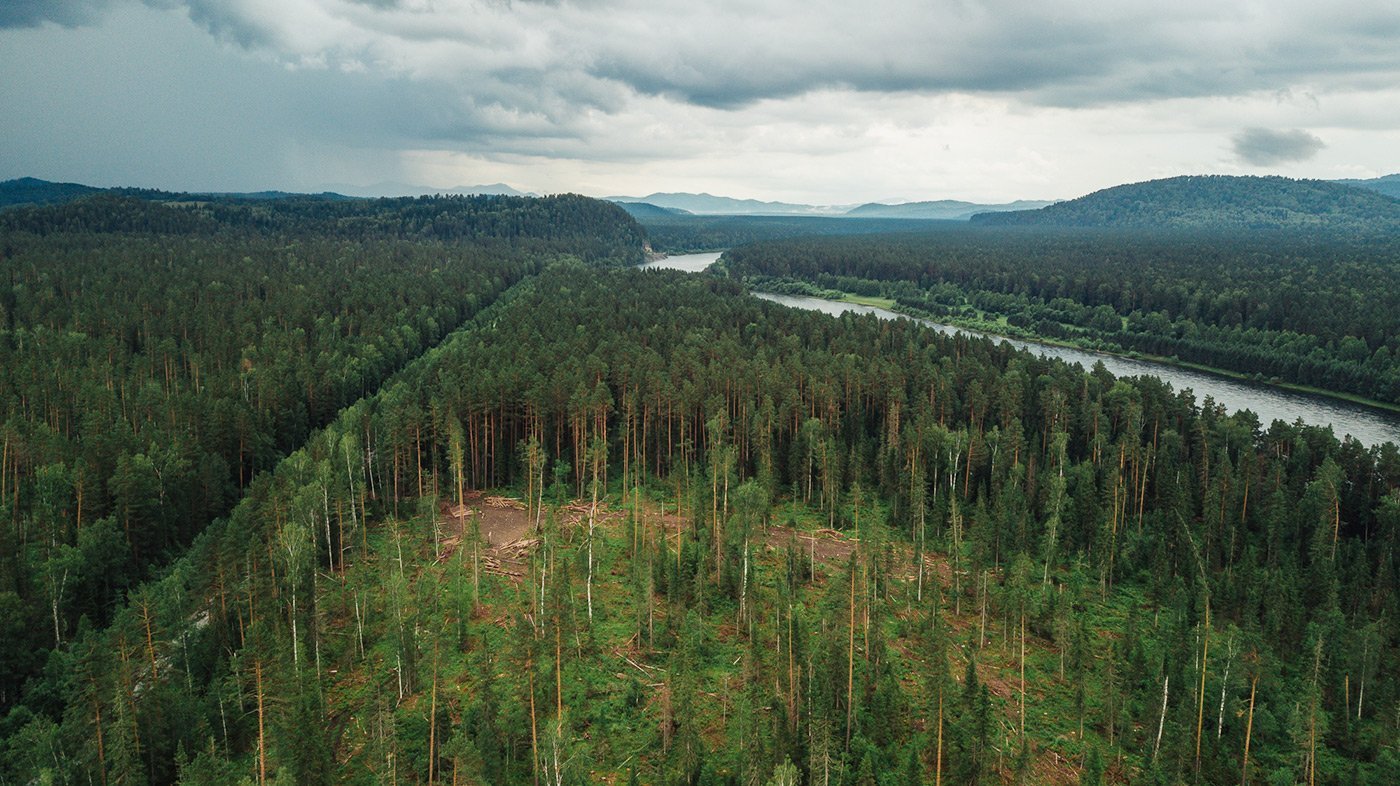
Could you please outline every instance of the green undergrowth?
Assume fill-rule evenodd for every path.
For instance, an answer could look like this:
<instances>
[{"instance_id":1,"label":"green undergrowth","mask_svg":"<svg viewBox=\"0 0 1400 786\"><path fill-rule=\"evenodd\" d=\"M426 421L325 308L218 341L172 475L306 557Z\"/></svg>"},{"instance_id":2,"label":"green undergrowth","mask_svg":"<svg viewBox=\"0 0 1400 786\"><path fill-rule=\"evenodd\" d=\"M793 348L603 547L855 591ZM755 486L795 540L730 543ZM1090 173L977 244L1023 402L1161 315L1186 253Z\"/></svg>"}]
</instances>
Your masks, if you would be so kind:
<instances>
[{"instance_id":1,"label":"green undergrowth","mask_svg":"<svg viewBox=\"0 0 1400 786\"><path fill-rule=\"evenodd\" d=\"M635 770L643 783L662 782L686 759L676 748L693 744L701 767L718 778L742 777L750 735L769 736L773 713L785 712L785 615L791 613L808 632L793 664L799 672L822 667L822 647L836 653L837 687L844 690L852 591L856 595L854 649L858 709L874 704L887 716L862 725L875 733L902 736L931 767L936 740L935 638L945 640L945 734L951 739L969 660L989 692L994 747L987 766L1007 779L1026 766L1044 777L1072 782L1089 750L1112 750L1093 719L1106 713L1096 662L1134 626L1160 612L1135 588L1102 591L1076 567L1054 569L1027 614L1025 649L1025 735L1021 735L1021 622L1008 598L1007 572L990 565L980 586L968 570L958 613L954 612L951 584L931 570L918 599L911 542L888 527L883 503L862 511L860 529L831 531L826 513L790 499L779 500L751 540L749 578L741 600L714 583L712 558L701 555L705 510L679 533L681 573L676 573L676 531L662 545L662 504L674 520L675 503L655 488L640 503L613 495L601 505L593 546L592 619L587 615L587 521L567 522L565 509L546 505L537 544L514 565L520 576L496 575L485 568L496 553L469 525L453 550L453 523L431 514L372 523L365 547L342 573L322 579L317 605L328 616L321 653L327 714L338 731L335 746L339 782L426 779L430 743L444 765L526 777L534 767L551 768L556 746L572 776L588 782L622 783ZM1073 605L1088 648L1071 656L1067 624L1055 618L1057 604ZM1122 745L1108 760L1120 773L1140 772L1149 760ZM851 548L844 556L787 546L790 535ZM505 747L485 759L473 740L486 733L501 735ZM404 664L401 628L410 630L415 663ZM884 687L865 685L877 672L890 675ZM436 709L437 730L430 740L428 719ZM799 676L799 711L808 694ZM930 555L936 564L951 559L941 550Z\"/></svg>"}]
</instances>

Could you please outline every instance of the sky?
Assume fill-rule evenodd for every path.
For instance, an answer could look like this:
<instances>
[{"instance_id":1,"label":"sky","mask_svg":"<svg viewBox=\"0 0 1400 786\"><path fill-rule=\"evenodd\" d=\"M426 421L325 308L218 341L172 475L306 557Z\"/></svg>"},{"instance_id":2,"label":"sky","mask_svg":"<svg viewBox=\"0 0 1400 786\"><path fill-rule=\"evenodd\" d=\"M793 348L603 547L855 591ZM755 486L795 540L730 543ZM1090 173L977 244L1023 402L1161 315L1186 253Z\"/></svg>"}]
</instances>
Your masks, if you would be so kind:
<instances>
[{"instance_id":1,"label":"sky","mask_svg":"<svg viewBox=\"0 0 1400 786\"><path fill-rule=\"evenodd\" d=\"M598 196L684 191L820 205L955 198L982 202L1070 198L1111 185L1185 174L1267 174L1328 179L1373 177L1400 171L1400 3L1308 0L1046 2L1039 0L318 0L2 0L0 21L0 176L197 191L385 189L401 183L435 189L500 182L538 193L576 192Z\"/></svg>"}]
</instances>

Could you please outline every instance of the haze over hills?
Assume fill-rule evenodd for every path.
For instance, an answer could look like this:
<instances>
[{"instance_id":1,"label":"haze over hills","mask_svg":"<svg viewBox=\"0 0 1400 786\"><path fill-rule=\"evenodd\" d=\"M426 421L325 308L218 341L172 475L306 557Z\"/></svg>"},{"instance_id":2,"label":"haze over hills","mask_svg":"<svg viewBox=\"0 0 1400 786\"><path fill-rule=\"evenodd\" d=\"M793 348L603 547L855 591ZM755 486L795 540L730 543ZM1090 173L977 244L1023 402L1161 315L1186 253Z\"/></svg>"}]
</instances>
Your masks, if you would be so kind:
<instances>
[{"instance_id":1,"label":"haze over hills","mask_svg":"<svg viewBox=\"0 0 1400 786\"><path fill-rule=\"evenodd\" d=\"M1022 200L1006 204L982 204L958 200L950 200L829 206L735 198L702 193L668 192L639 197L616 196L605 198L622 206L637 219L690 215L703 216L803 216L937 220L966 220L978 212L1033 209L1051 202ZM58 204L99 192L110 192L168 198L173 192L139 189L106 189L75 183L56 183L28 177L0 183L0 206L27 204ZM318 196L348 198L371 198L428 195L483 195L536 196L502 183L441 189L404 183L383 182L367 186L332 184ZM254 192L195 192L201 196L213 196L248 199L275 199L304 195L294 192L270 190Z\"/></svg>"},{"instance_id":2,"label":"haze over hills","mask_svg":"<svg viewBox=\"0 0 1400 786\"><path fill-rule=\"evenodd\" d=\"M1117 186L1036 210L977 214L970 220L975 224L994 226L1038 226L1217 229L1316 229L1371 231L1400 229L1400 201L1374 191L1327 181L1264 177L1210 175L1178 177Z\"/></svg>"},{"instance_id":3,"label":"haze over hills","mask_svg":"<svg viewBox=\"0 0 1400 786\"><path fill-rule=\"evenodd\" d=\"M642 197L618 196L604 197L610 201L621 203L646 203L660 207L676 209L700 215L788 215L798 214L823 215L840 215L850 209L850 205L834 206L822 206L751 199L741 199L704 193L668 192L659 192Z\"/></svg>"},{"instance_id":4,"label":"haze over hills","mask_svg":"<svg viewBox=\"0 0 1400 786\"><path fill-rule=\"evenodd\" d=\"M177 197L208 197L255 200L278 199L311 196L333 199L350 199L434 195L438 194L461 196L490 195L513 196L538 196L537 194L522 192L504 184L461 186L448 190L406 184L384 183L362 187L344 185L316 194L275 190L244 192L173 192L155 189L127 188L104 188L75 183L58 183L30 177L0 182L0 208L11 206L61 204L94 194L102 193L160 199L169 199Z\"/></svg>"},{"instance_id":5,"label":"haze over hills","mask_svg":"<svg viewBox=\"0 0 1400 786\"><path fill-rule=\"evenodd\" d=\"M651 194L645 197L611 196L608 200L624 204L642 203L698 215L747 215L780 216L804 215L864 218L901 218L931 220L966 220L976 213L1009 210L1022 210L1038 208L1053 203L1046 200L1020 200L1006 204L984 204L958 200L943 200L887 203L877 202L858 205L818 205L717 196L706 193L667 192Z\"/></svg>"},{"instance_id":6,"label":"haze over hills","mask_svg":"<svg viewBox=\"0 0 1400 786\"><path fill-rule=\"evenodd\" d=\"M968 220L977 213L1030 210L1038 209L1055 203L1047 200L1020 200L1004 204L980 204L957 200L938 200L894 204L868 203L849 210L845 215L852 217L928 219L945 220Z\"/></svg>"},{"instance_id":7,"label":"haze over hills","mask_svg":"<svg viewBox=\"0 0 1400 786\"><path fill-rule=\"evenodd\" d=\"M1332 181L1337 183L1370 190L1396 198L1400 198L1400 174L1391 174L1385 176L1367 179L1344 179Z\"/></svg>"},{"instance_id":8,"label":"haze over hills","mask_svg":"<svg viewBox=\"0 0 1400 786\"><path fill-rule=\"evenodd\" d=\"M312 194L274 190L251 192L194 192L181 196L252 200L275 200L305 197L314 197L332 200L355 200L360 198L331 191ZM164 197L166 192L154 191L148 193L158 198Z\"/></svg>"},{"instance_id":9,"label":"haze over hills","mask_svg":"<svg viewBox=\"0 0 1400 786\"><path fill-rule=\"evenodd\" d=\"M354 199L343 194L328 192L312 195L300 193L272 190L249 192L172 192L154 189L124 187L104 188L74 183L57 183L30 177L16 179L0 182L0 207L60 205L85 197L101 194L159 200L181 200L211 198L254 200L272 200L312 196L334 200Z\"/></svg>"},{"instance_id":10,"label":"haze over hills","mask_svg":"<svg viewBox=\"0 0 1400 786\"><path fill-rule=\"evenodd\" d=\"M646 202L615 202L618 206L638 220L647 219L670 218L694 215L687 211L676 208L670 208L662 207Z\"/></svg>"},{"instance_id":11,"label":"haze over hills","mask_svg":"<svg viewBox=\"0 0 1400 786\"><path fill-rule=\"evenodd\" d=\"M446 189L428 186L395 182L381 182L365 186L359 186L347 184L332 184L327 186L327 190L350 196L372 198L381 197L416 196L441 194L448 195L495 195L518 196L538 196L533 192L525 192L503 183L479 185L464 185Z\"/></svg>"},{"instance_id":12,"label":"haze over hills","mask_svg":"<svg viewBox=\"0 0 1400 786\"><path fill-rule=\"evenodd\" d=\"M1112 187L1069 201L1021 200L997 205L954 200L826 206L678 192L659 192L644 197L608 196L639 220L684 217L801 217L972 221L981 225L1114 226L1124 227L1400 229L1400 174L1364 180L1295 180L1279 177L1206 175L1177 177ZM98 187L24 177L0 183L0 206L60 204L99 192L159 199L182 197L218 197L240 199L280 199L307 195L283 191L177 193L151 189ZM443 189L387 182L368 186L338 185L316 196L347 199L430 194L536 196L502 183Z\"/></svg>"}]
</instances>

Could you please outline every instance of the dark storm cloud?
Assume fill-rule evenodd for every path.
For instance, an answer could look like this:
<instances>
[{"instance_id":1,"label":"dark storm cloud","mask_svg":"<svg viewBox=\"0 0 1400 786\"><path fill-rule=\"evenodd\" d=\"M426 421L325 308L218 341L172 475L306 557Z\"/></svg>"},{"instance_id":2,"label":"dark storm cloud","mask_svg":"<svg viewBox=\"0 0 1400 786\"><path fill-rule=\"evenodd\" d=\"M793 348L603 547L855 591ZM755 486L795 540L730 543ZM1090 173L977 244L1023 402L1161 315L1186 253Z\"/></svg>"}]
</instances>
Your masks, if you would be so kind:
<instances>
[{"instance_id":1,"label":"dark storm cloud","mask_svg":"<svg viewBox=\"0 0 1400 786\"><path fill-rule=\"evenodd\" d=\"M155 172L170 181L200 171L202 187L252 185L300 160L311 173L331 148L350 171L360 150L368 158L443 152L479 160L626 162L688 160L703 174L711 157L800 148L802 155L838 155L871 143L875 125L902 139L910 129L933 129L943 150L962 113L989 112L990 133L966 132L972 143L1008 127L1034 128L1029 118L1059 118L1046 127L1063 136L1079 116L1097 118L1076 133L1162 134L1207 124L1198 145L1218 157L1221 136L1240 126L1394 127L1396 114L1363 97L1400 86L1400 6L1341 0L1330 5L1278 0L1264 7L1205 0L1094 0L1066 5L1014 0L714 0L138 0L0 0L0 70L17 77L0 81L0 168L11 174L94 170L103 165L130 183L130 173ZM1329 101L1330 122L1287 114L1236 115L1216 102L1216 120L1176 122L1164 100L1200 99L1300 105L1316 96ZM1275 132L1240 136L1239 160L1295 161L1317 151ZM1049 170L1059 158L1031 149L1055 142L1027 137L1027 155Z\"/></svg>"},{"instance_id":2,"label":"dark storm cloud","mask_svg":"<svg viewBox=\"0 0 1400 786\"><path fill-rule=\"evenodd\" d=\"M48 22L69 27L87 24L95 20L103 9L110 4L107 0L4 0L0 5L0 28L27 27L35 27Z\"/></svg>"},{"instance_id":3,"label":"dark storm cloud","mask_svg":"<svg viewBox=\"0 0 1400 786\"><path fill-rule=\"evenodd\" d=\"M485 154L582 154L588 135L577 126L580 113L620 110L626 90L569 72L548 76L536 69L514 66L476 73L470 79L326 68L292 68L266 57L248 57L239 47L252 36L227 34L228 46L211 45L205 27L147 4L117 8L99 25L63 29L61 47L33 30L0 44L0 72L17 76L0 82L0 179L29 175L110 185L150 185L170 188L252 190L275 184L314 188L318 180L288 182L288 170L305 160L308 171L320 173L323 159L338 158L344 174L305 174L307 178L367 182L404 176L392 170L393 159L401 149L467 149ZM63 89L53 89L55 74L63 76ZM356 174L377 165L379 174Z\"/></svg>"},{"instance_id":4,"label":"dark storm cloud","mask_svg":"<svg viewBox=\"0 0 1400 786\"><path fill-rule=\"evenodd\" d=\"M275 43L275 22L255 14L240 12L236 7L220 0L183 0L183 5L187 8L189 17L194 22L207 30L218 39L228 41L249 49L267 47Z\"/></svg>"},{"instance_id":5,"label":"dark storm cloud","mask_svg":"<svg viewBox=\"0 0 1400 786\"><path fill-rule=\"evenodd\" d=\"M1130 77L1135 71L1133 50L1111 23L1087 19L1064 25L1052 23L1033 4L995 20L984 14L939 14L913 2L885 14L873 9L859 17L825 18L793 1L789 14L759 19L755 30L744 20L702 19L687 27L685 37L645 39L601 50L588 69L594 76L621 81L642 93L666 96L705 106L735 108L765 99L784 98L819 89L834 88L876 93L936 92L1056 94L1080 103L1075 86L1101 84L1108 73Z\"/></svg>"},{"instance_id":6,"label":"dark storm cloud","mask_svg":"<svg viewBox=\"0 0 1400 786\"><path fill-rule=\"evenodd\" d=\"M1021 0L966 0L956 3L915 0L869 0L866 4L816 0L697 4L678 0L451 0L430 4L401 0L295 0L279 15L250 0L159 0L186 5L190 18L223 40L285 58L350 57L379 68L418 59L408 48L430 40L458 50L442 52L436 67L456 68L465 79L520 66L538 73L536 87L551 90L562 80L583 88L581 76L615 83L637 92L702 106L730 109L830 88L876 93L997 93L1036 105L1075 107L1180 97L1218 96L1277 89L1303 81L1343 84L1400 79L1400 8L1346 0L1328 6L1285 0L1260 9L1186 0L1163 10L1157 2L1076 3L1072 7Z\"/></svg>"},{"instance_id":7,"label":"dark storm cloud","mask_svg":"<svg viewBox=\"0 0 1400 786\"><path fill-rule=\"evenodd\" d=\"M527 105L541 92L596 107L597 81L698 106L732 109L830 88L875 93L988 93L1006 95L1031 105L1077 107L1182 97L1230 96L1306 83L1365 86L1400 82L1400 5L1345 0L1327 5L1286 0L1260 7L1182 0L1165 9L1153 0L1049 4L1027 0L963 0L955 3L920 0L770 0L763 4L658 0L288 0L274 12L257 0L141 0L153 7L182 7L190 19L220 40L294 64L315 63L419 74L428 59L434 76L474 83L506 82L525 88L515 94ZM93 22L105 8L138 0L10 0L0 6L0 27L55 22L70 26ZM506 71L534 76L525 83Z\"/></svg>"},{"instance_id":8,"label":"dark storm cloud","mask_svg":"<svg viewBox=\"0 0 1400 786\"><path fill-rule=\"evenodd\" d=\"M879 1L855 14L837 5L779 0L728 19L673 8L679 18L652 34L588 44L590 73L625 83L641 92L724 109L831 87L871 92L958 92L1007 94L1033 104L1074 107L1167 98L1230 95L1278 88L1306 80L1341 84L1400 75L1400 33L1400 8L1377 8L1364 3L1342 3L1321 14L1301 4L1270 5L1266 12L1188 3L1165 10L1139 3L1079 4L1068 10L1053 4L1018 2L972 2L955 5Z\"/></svg>"},{"instance_id":9,"label":"dark storm cloud","mask_svg":"<svg viewBox=\"0 0 1400 786\"><path fill-rule=\"evenodd\" d=\"M1267 166L1304 161L1313 157L1325 147L1325 143L1318 137L1303 130L1273 130L1262 128L1248 128L1233 137L1233 148L1237 157L1245 163L1258 166Z\"/></svg>"}]
</instances>

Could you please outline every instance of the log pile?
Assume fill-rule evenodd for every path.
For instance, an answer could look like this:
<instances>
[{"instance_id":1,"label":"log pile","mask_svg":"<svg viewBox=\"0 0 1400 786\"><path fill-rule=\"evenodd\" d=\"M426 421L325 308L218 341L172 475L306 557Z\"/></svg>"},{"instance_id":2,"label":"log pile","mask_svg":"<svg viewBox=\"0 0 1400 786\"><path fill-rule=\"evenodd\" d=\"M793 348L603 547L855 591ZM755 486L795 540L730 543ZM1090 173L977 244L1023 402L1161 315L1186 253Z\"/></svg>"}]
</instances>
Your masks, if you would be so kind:
<instances>
[{"instance_id":1,"label":"log pile","mask_svg":"<svg viewBox=\"0 0 1400 786\"><path fill-rule=\"evenodd\" d=\"M514 563L504 561L495 556L488 554L481 557L481 569L488 574L516 579L521 579L525 575L522 567Z\"/></svg>"},{"instance_id":2,"label":"log pile","mask_svg":"<svg viewBox=\"0 0 1400 786\"><path fill-rule=\"evenodd\" d=\"M534 548L539 545L539 538L523 538L492 549L492 552L510 560L522 560Z\"/></svg>"},{"instance_id":3,"label":"log pile","mask_svg":"<svg viewBox=\"0 0 1400 786\"><path fill-rule=\"evenodd\" d=\"M486 496L482 499L486 506L497 508L511 508L519 510L524 510L526 506L520 499L500 496Z\"/></svg>"}]
</instances>

